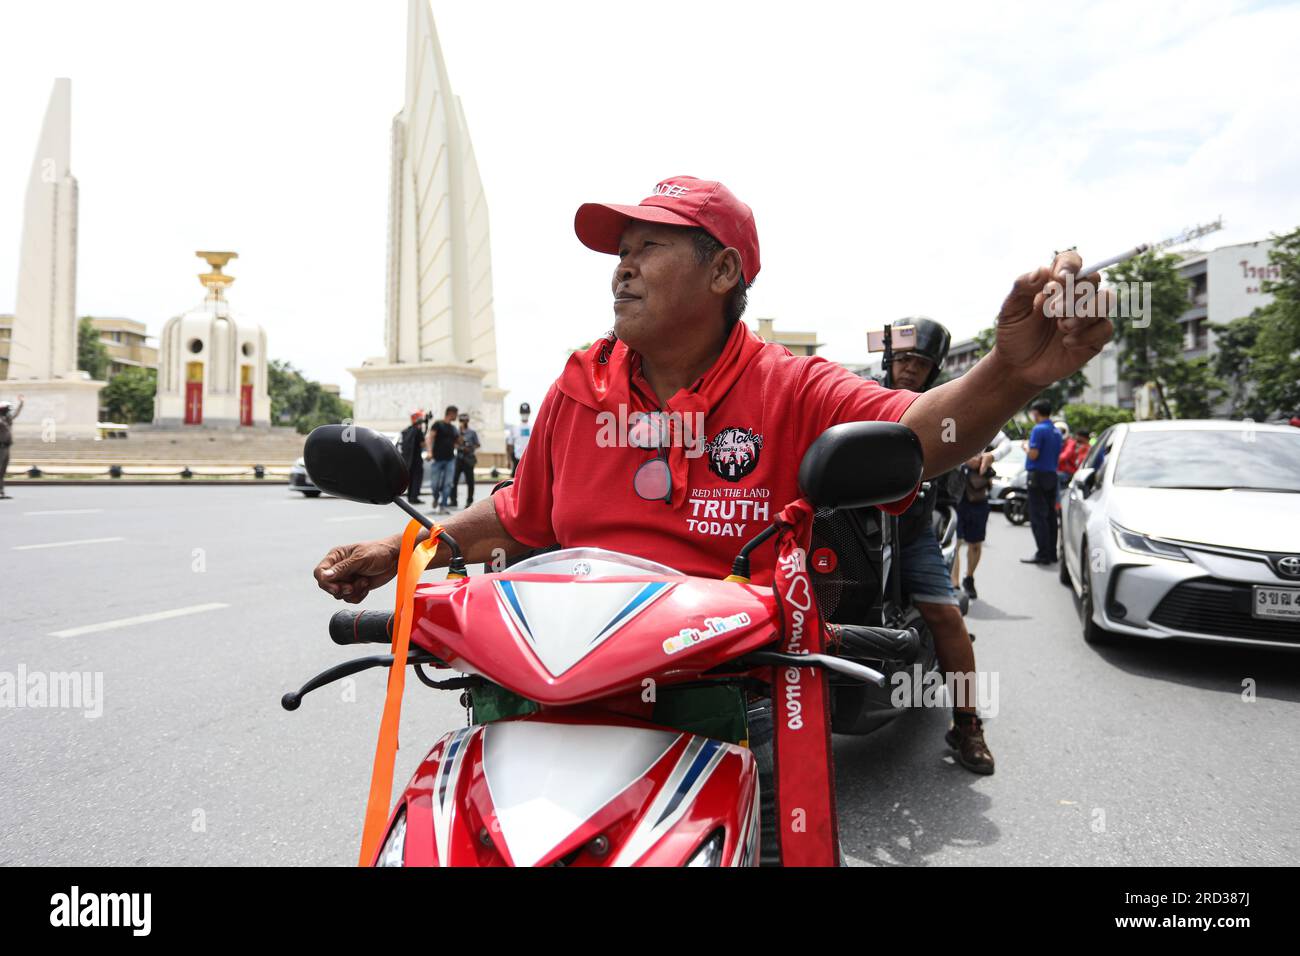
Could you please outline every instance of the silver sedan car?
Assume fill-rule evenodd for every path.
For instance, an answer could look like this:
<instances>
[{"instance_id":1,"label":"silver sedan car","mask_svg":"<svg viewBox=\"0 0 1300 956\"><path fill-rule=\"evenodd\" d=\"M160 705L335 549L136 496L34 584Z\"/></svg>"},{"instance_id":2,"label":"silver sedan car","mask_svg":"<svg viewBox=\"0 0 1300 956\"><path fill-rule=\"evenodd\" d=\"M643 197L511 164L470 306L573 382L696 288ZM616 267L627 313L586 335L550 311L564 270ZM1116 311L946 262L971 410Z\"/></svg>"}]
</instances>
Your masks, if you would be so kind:
<instances>
[{"instance_id":1,"label":"silver sedan car","mask_svg":"<svg viewBox=\"0 0 1300 956\"><path fill-rule=\"evenodd\" d=\"M1061 579L1080 599L1083 637L1090 642L1135 636L1300 649L1300 428L1237 421L1183 420L1118 424L1101 434L1061 500Z\"/></svg>"}]
</instances>

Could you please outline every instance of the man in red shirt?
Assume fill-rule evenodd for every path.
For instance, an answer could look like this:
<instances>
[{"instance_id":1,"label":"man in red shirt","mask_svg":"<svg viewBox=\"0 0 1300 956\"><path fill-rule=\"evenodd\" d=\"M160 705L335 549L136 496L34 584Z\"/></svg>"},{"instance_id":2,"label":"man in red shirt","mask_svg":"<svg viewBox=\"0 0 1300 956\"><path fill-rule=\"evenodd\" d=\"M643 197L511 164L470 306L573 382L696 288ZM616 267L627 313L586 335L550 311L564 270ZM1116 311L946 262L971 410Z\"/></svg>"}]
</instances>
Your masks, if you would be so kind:
<instances>
[{"instance_id":1,"label":"man in red shirt","mask_svg":"<svg viewBox=\"0 0 1300 956\"><path fill-rule=\"evenodd\" d=\"M1066 441L1058 459L1057 469L1059 485L1058 490L1058 510L1060 497L1068 486L1090 450L1090 431L1086 429L1078 429L1073 436Z\"/></svg>"},{"instance_id":2,"label":"man in red shirt","mask_svg":"<svg viewBox=\"0 0 1300 956\"><path fill-rule=\"evenodd\" d=\"M828 426L862 420L902 421L919 436L928 477L948 472L984 448L1000 427L1044 387L1071 374L1101 350L1112 333L1103 292L1091 319L1061 308L1061 277L1083 264L1074 251L1016 280L1000 311L996 347L962 377L926 392L890 391L819 357L794 357L783 347L761 341L740 319L761 263L753 212L722 184L680 175L663 181L638 206L587 204L578 209L574 230L588 248L618 256L612 278L614 329L584 352L573 355L540 406L529 447L512 485L447 520L445 527L461 545L467 562L493 562L542 545L597 546L650 558L690 574L724 577L740 545L768 525L784 505L798 497L797 470L805 450ZM340 600L357 603L396 574L399 536L333 548L314 570L319 586ZM827 258L828 278L853 295L852 259ZM769 548L753 555L752 581L771 582L774 556ZM916 492L886 509L899 514ZM445 565L450 555L443 544L434 563Z\"/></svg>"}]
</instances>

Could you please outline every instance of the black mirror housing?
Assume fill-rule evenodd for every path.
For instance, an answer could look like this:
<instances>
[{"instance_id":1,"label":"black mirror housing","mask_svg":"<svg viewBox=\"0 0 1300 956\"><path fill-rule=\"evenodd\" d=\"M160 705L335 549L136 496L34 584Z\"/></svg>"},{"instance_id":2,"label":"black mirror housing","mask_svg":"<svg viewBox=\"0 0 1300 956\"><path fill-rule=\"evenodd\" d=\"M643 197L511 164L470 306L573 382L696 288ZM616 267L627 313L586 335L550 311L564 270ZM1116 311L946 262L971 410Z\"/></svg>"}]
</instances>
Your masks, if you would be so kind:
<instances>
[{"instance_id":1,"label":"black mirror housing","mask_svg":"<svg viewBox=\"0 0 1300 956\"><path fill-rule=\"evenodd\" d=\"M847 423L834 426L822 433L807 450L800 465L798 480L801 492L814 506L847 509L887 504L904 498L912 492L920 481L924 464L921 443L911 428L899 423L873 421Z\"/></svg>"},{"instance_id":2,"label":"black mirror housing","mask_svg":"<svg viewBox=\"0 0 1300 956\"><path fill-rule=\"evenodd\" d=\"M387 438L371 429L353 425L322 425L313 430L306 440L304 451L305 467L313 483L328 494L356 502L374 504L390 504L406 492L409 485L409 472L399 453Z\"/></svg>"}]
</instances>

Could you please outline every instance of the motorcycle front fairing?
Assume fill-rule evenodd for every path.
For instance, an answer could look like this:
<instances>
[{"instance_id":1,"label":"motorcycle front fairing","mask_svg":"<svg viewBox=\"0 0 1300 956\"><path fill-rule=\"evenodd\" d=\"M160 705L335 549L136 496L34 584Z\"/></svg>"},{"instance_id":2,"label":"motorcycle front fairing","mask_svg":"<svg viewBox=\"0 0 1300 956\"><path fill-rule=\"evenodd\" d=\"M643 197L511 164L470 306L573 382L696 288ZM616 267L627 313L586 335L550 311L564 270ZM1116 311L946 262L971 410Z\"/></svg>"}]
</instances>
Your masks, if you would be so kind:
<instances>
[{"instance_id":1,"label":"motorcycle front fairing","mask_svg":"<svg viewBox=\"0 0 1300 956\"><path fill-rule=\"evenodd\" d=\"M751 752L741 746L651 726L613 715L588 715L581 718L540 715L459 729L441 737L421 763L396 808L376 862L414 866L757 866L760 828L757 767Z\"/></svg>"},{"instance_id":2,"label":"motorcycle front fairing","mask_svg":"<svg viewBox=\"0 0 1300 956\"><path fill-rule=\"evenodd\" d=\"M513 692L545 706L566 706L644 690L645 679L664 684L686 681L776 640L775 602L770 588L690 576L637 558L598 549L580 548L548 553L499 574L481 575L422 587L416 594L412 641L459 671L481 675Z\"/></svg>"},{"instance_id":3,"label":"motorcycle front fairing","mask_svg":"<svg viewBox=\"0 0 1300 956\"><path fill-rule=\"evenodd\" d=\"M758 773L753 755L744 747L597 709L565 712L571 706L644 690L644 680L685 681L774 640L771 591L737 583L694 578L648 561L597 549L571 549L539 556L506 572L431 585L418 592L412 640L458 670L478 674L544 706L542 713L452 731L437 742L417 770L392 815L388 835L375 860L410 865L493 866L757 865L759 833Z\"/></svg>"}]
</instances>

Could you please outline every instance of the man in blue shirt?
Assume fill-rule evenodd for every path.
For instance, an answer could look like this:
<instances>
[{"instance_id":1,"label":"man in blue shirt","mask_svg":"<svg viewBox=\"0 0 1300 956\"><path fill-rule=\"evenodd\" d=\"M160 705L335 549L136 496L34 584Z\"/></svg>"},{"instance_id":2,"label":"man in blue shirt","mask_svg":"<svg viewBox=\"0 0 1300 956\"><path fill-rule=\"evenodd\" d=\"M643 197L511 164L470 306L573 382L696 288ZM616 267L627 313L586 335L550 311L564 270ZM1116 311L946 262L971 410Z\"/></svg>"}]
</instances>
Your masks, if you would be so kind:
<instances>
[{"instance_id":1,"label":"man in blue shirt","mask_svg":"<svg viewBox=\"0 0 1300 956\"><path fill-rule=\"evenodd\" d=\"M1037 548L1035 555L1021 559L1021 563L1050 564L1057 561L1055 500L1057 491L1057 467L1062 445L1061 435L1051 420L1052 407L1049 401L1040 399L1031 406L1031 415L1036 423L1030 434L1026 447L1027 459L1026 463L1029 519Z\"/></svg>"}]
</instances>

